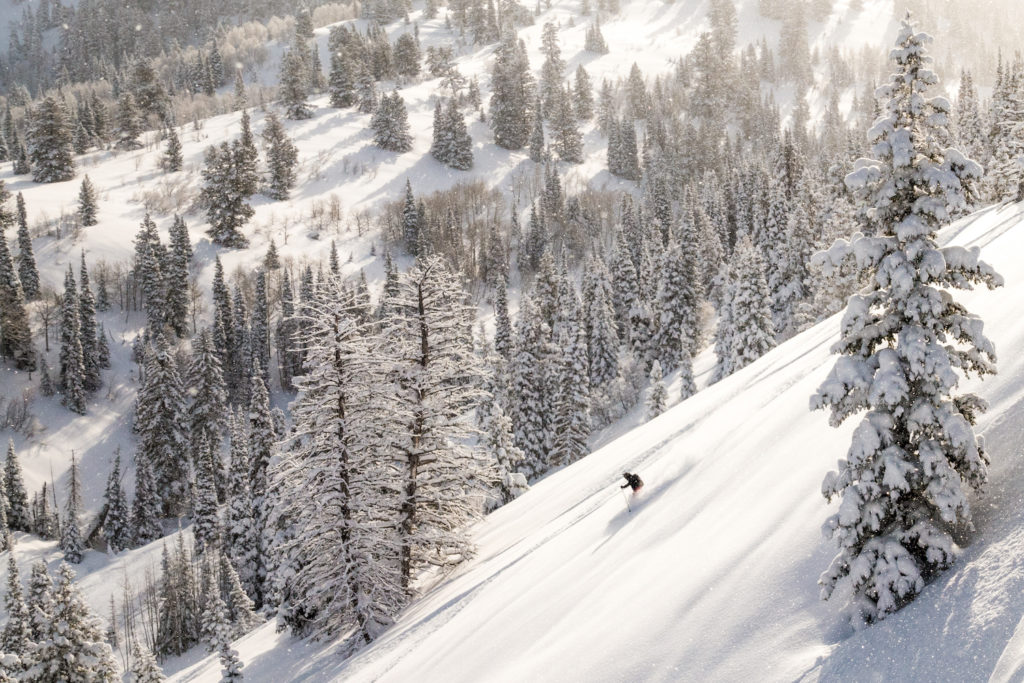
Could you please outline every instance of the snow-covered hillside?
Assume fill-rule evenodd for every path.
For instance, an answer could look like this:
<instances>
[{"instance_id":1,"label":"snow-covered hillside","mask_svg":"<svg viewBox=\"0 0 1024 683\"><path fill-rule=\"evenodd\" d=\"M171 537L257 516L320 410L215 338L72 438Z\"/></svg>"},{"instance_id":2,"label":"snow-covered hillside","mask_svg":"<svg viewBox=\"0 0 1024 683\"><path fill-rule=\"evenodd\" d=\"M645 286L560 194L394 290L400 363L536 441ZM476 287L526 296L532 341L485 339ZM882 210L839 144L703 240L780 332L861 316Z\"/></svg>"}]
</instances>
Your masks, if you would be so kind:
<instances>
[{"instance_id":1,"label":"snow-covered hillside","mask_svg":"<svg viewBox=\"0 0 1024 683\"><path fill-rule=\"evenodd\" d=\"M473 531L480 552L405 610L394 629L352 660L341 661L331 644L298 640L269 622L235 643L250 681L793 680L1024 680L1024 576L1018 566L1024 543L1024 464L1024 360L1014 353L1024 341L1024 323L1016 309L1024 293L1024 205L1008 205L983 211L947 230L947 240L983 247L985 257L1007 278L1003 289L967 297L1000 351L1000 374L979 386L992 407L979 426L993 458L990 487L974 505L977 528L957 565L903 612L861 633L850 630L835 604L821 603L815 583L834 553L818 531L829 511L819 492L823 475L844 455L853 425L831 430L825 413L808 413L807 400L831 366L837 319L826 321L640 428L642 406L590 439L601 450L536 484L528 494L490 516ZM346 276L364 271L375 293L383 282L381 234L357 230L357 215L402 197L407 179L419 196L478 179L527 205L541 169L526 153L497 148L486 122L468 120L476 163L472 171L454 171L430 157L432 113L442 87L436 78L398 87L408 107L414 150L402 155L375 147L367 113L329 108L327 96L315 97L312 119L284 123L299 150L298 184L287 202L254 195L255 217L244 229L250 247L227 251L208 241L203 213L194 206L206 147L238 136L240 112L180 125L185 170L164 174L153 132L141 151L94 151L78 158L78 176L72 181L42 185L0 169L8 190L25 197L43 284L59 292L67 265L127 264L147 205L165 238L174 213L185 215L195 251L192 272L204 301L197 323L207 324L215 255L228 275L253 271L273 240L286 266L325 260L334 241ZM65 410L56 398L35 397L32 407L40 427L30 436L0 431L0 446L14 439L30 495L50 481L63 493L73 454L82 465L86 519L101 508L104 483L117 453L125 463L124 487L132 489L133 413L138 383L130 345L145 326L145 314L114 309L98 317L111 337L112 367L82 417ZM567 75L582 63L594 83L626 78L634 61L649 78L669 72L708 27L707 0L622 1L622 12L601 26L612 51L604 57L582 51L587 22L568 23L580 0L557 0L521 33L535 73L539 68L542 25L557 20ZM827 20L811 24L811 48L871 49L883 55L895 32L892 0L837 0ZM127 577L137 589L146 571L158 567L162 542L110 557L91 551L77 568L86 601L101 616ZM560 166L565 187L636 191L636 184L608 174L604 139L592 121L584 124L585 162ZM56 219L73 214L84 173L99 190L99 224L74 235L52 236ZM759 17L757 0L738 0L738 46L762 39L777 42L780 22ZM163 665L176 681L218 681L221 665L198 648ZM477 78L487 102L493 46L460 48L456 62L463 76ZM39 557L55 569L62 556L55 544L19 534L17 559L23 579ZM424 48L455 42L442 17L424 22L418 1L412 14ZM821 119L827 98L826 66L819 62L809 100L811 121ZM618 487L623 470L638 471L648 484L631 511ZM39 379L0 368L0 397L13 398ZM260 82L273 83L282 46L272 44ZM794 94L788 85L774 93L784 121L791 113ZM709 348L694 363L705 386L715 358ZM249 109L257 137L271 103ZM332 200L342 207L338 222L317 225ZM329 64L326 26L315 31L323 64ZM398 21L387 29L392 40L412 28ZM6 11L18 13L17 4L0 0L0 26ZM285 410L290 397L275 391L274 404ZM843 108L852 107L853 87L841 97ZM50 368L59 347L51 336Z\"/></svg>"},{"instance_id":2,"label":"snow-covered hillside","mask_svg":"<svg viewBox=\"0 0 1024 683\"><path fill-rule=\"evenodd\" d=\"M275 634L271 623L235 644L254 680L451 681L749 681L874 680L1019 681L1024 674L1024 574L1019 570L1024 544L1024 359L1017 351L1024 343L1020 302L1024 300L1024 205L985 209L944 232L952 243L983 248L983 256L1007 279L1004 288L965 296L966 304L986 321L986 331L1000 351L999 375L974 387L992 406L979 425L993 460L988 491L973 502L976 526L957 565L927 588L916 602L880 624L855 633L840 613L839 597L821 603L815 582L835 553L819 532L829 510L819 493L822 477L846 451L853 425L830 429L826 414L808 412L808 399L833 364L828 348L838 332L838 319L827 320L784 344L744 370L711 387L572 466L545 479L524 496L493 514L478 528L479 556L404 612L397 626L356 658L343 663L326 647ZM618 488L622 470L638 471L647 483L630 513ZM217 681L220 664L210 659L176 676L175 681Z\"/></svg>"}]
</instances>

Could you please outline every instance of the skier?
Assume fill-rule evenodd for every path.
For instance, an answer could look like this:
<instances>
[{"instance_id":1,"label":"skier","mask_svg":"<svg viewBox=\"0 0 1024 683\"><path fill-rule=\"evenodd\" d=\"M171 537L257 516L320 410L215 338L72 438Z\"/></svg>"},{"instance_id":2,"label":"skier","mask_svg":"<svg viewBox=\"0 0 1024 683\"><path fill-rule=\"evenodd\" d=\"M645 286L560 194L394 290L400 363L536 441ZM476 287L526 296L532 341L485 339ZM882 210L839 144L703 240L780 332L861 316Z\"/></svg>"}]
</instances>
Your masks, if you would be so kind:
<instances>
[{"instance_id":1,"label":"skier","mask_svg":"<svg viewBox=\"0 0 1024 683\"><path fill-rule=\"evenodd\" d=\"M624 489L631 486L634 495L636 495L643 486L643 482L638 474L626 472L622 473L627 483L620 487L620 489Z\"/></svg>"}]
</instances>

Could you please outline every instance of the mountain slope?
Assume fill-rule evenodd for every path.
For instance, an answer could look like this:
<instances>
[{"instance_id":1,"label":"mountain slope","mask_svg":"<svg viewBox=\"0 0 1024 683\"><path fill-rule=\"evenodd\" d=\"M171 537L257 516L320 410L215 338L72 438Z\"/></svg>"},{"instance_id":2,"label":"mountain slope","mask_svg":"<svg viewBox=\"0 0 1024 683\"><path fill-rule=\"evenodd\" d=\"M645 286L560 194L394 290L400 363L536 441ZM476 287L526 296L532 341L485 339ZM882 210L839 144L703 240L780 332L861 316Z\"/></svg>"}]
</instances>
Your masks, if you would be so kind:
<instances>
[{"instance_id":1,"label":"mountain slope","mask_svg":"<svg viewBox=\"0 0 1024 683\"><path fill-rule=\"evenodd\" d=\"M835 317L780 346L757 362L535 486L528 494L490 516L478 529L479 556L404 612L397 626L362 654L343 664L324 647L273 634L272 624L236 643L250 676L263 680L499 681L552 680L988 680L1000 659L1001 680L1012 680L1021 665L1019 638L1010 641L1024 611L1024 579L1017 562L1024 547L1024 468L1019 447L1024 439L1024 360L1015 352L1024 342L1019 302L1024 300L1024 269L1017 255L1024 252L1024 206L988 209L948 229L953 243L982 246L984 255L1007 279L1003 289L964 296L967 306L986 320L986 331L1001 351L1000 374L979 386L992 408L978 425L992 455L991 484L975 505L976 529L956 566L927 588L915 603L879 625L854 633L835 604L820 602L815 581L834 553L818 531L829 511L819 493L822 477L846 451L855 419L840 429L829 428L826 414L807 411L808 398L835 361L828 349L839 325ZM617 488L622 470L639 471L647 485L631 513ZM176 681L216 680L218 665L209 660L183 672Z\"/></svg>"}]
</instances>

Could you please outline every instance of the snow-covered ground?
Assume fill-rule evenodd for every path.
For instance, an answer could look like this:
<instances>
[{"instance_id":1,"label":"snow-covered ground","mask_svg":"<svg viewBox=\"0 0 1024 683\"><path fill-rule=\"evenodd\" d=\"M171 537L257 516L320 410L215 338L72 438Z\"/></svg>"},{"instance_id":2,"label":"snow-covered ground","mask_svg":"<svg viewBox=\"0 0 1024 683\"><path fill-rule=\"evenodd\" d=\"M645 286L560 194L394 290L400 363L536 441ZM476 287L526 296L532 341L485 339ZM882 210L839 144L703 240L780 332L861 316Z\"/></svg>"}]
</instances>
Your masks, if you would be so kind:
<instances>
[{"instance_id":1,"label":"snow-covered ground","mask_svg":"<svg viewBox=\"0 0 1024 683\"><path fill-rule=\"evenodd\" d=\"M530 492L487 518L476 531L480 554L403 613L396 627L348 663L331 656L331 647L292 640L267 625L235 644L255 680L449 681L745 681L842 680L1019 681L1024 670L1024 573L1019 569L1024 550L1024 358L1017 352L1024 344L1024 264L1024 206L1011 205L987 210L947 230L954 244L982 246L983 255L1007 280L1004 288L965 295L965 303L986 321L986 331L1000 351L999 375L974 386L992 406L979 424L992 458L991 481L984 495L973 501L976 529L957 564L924 591L915 603L878 625L855 633L843 618L839 604L820 602L816 582L835 552L819 531L830 510L820 495L821 479L846 452L855 419L840 429L829 428L826 414L808 412L808 399L835 361L828 348L838 334L838 319L828 320L780 346L757 362L535 486ZM618 487L622 470L638 471L647 483L630 513ZM217 681L219 664L210 659L176 676L175 681Z\"/></svg>"}]
</instances>

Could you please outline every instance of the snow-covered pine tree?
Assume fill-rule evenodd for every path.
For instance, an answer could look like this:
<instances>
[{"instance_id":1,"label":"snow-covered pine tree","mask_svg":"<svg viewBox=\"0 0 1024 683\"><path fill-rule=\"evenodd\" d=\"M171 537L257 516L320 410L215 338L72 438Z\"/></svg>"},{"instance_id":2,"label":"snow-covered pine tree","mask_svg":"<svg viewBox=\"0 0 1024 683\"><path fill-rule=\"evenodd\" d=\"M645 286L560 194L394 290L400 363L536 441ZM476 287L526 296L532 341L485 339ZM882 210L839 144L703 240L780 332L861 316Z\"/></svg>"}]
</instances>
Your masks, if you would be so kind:
<instances>
[{"instance_id":1,"label":"snow-covered pine tree","mask_svg":"<svg viewBox=\"0 0 1024 683\"><path fill-rule=\"evenodd\" d=\"M868 410L854 435L847 457L824 480L822 490L826 498L841 497L841 512L829 518L824 527L841 550L819 581L824 599L833 596L840 585L853 598L854 620L880 620L914 599L928 580L953 563L958 552L953 529L971 525L971 512L963 484L977 490L986 480L988 457L972 426L986 403L973 394L954 395L961 373L982 376L995 372L995 349L983 333L983 323L953 299L950 289L970 289L976 284L999 286L1002 278L979 258L979 249L937 245L937 231L949 218L949 211L963 206L972 181L980 176L981 168L954 149L945 148L948 102L927 92L938 83L925 48L931 37L917 31L907 16L890 56L897 70L879 92L888 99L883 116L870 131L874 159L861 159L845 182L870 206L877 237L855 237L849 246L861 268L873 273L869 287L851 298L834 351L842 356L811 400L811 408L831 408L831 423L836 426L852 415Z\"/></svg>"},{"instance_id":2,"label":"snow-covered pine tree","mask_svg":"<svg viewBox=\"0 0 1024 683\"><path fill-rule=\"evenodd\" d=\"M161 537L163 533L160 521L161 515L161 497L157 490L150 464L136 456L136 481L130 521L132 547L138 547L149 543Z\"/></svg>"},{"instance_id":3,"label":"snow-covered pine tree","mask_svg":"<svg viewBox=\"0 0 1024 683\"><path fill-rule=\"evenodd\" d=\"M271 354L269 301L268 296L266 270L258 269L255 275L253 298L253 307L250 322L250 356L252 364L252 375L258 374L263 380L265 385L269 387L269 371Z\"/></svg>"},{"instance_id":4,"label":"snow-covered pine tree","mask_svg":"<svg viewBox=\"0 0 1024 683\"><path fill-rule=\"evenodd\" d=\"M743 237L738 241L735 252L736 276L734 287L729 305L732 330L730 334L732 340L731 349L730 371L734 372L748 365L775 347L775 333L771 316L771 298L765 278L763 260L749 238Z\"/></svg>"},{"instance_id":5,"label":"snow-covered pine tree","mask_svg":"<svg viewBox=\"0 0 1024 683\"><path fill-rule=\"evenodd\" d=\"M67 563L61 563L53 596L53 618L45 636L34 653L32 666L27 673L28 680L59 681L73 683L113 682L116 678L118 667L109 644L105 642L100 620L91 611L83 599L74 581L75 573Z\"/></svg>"},{"instance_id":6,"label":"snow-covered pine tree","mask_svg":"<svg viewBox=\"0 0 1024 683\"><path fill-rule=\"evenodd\" d=\"M693 374L692 359L688 351L685 348L681 354L679 367L680 371L680 400L685 400L697 392Z\"/></svg>"},{"instance_id":7,"label":"snow-covered pine tree","mask_svg":"<svg viewBox=\"0 0 1024 683\"><path fill-rule=\"evenodd\" d=\"M52 96L47 96L29 114L28 144L33 180L40 183L60 182L72 179L75 173L73 142L73 131L65 105Z\"/></svg>"},{"instance_id":8,"label":"snow-covered pine tree","mask_svg":"<svg viewBox=\"0 0 1024 683\"><path fill-rule=\"evenodd\" d=\"M81 255L79 290L79 314L80 326L79 335L82 348L83 371L83 389L87 392L95 391L102 385L101 364L98 354L98 328L96 320L96 311L95 298L91 290L88 273L85 261L84 251Z\"/></svg>"},{"instance_id":9,"label":"snow-covered pine tree","mask_svg":"<svg viewBox=\"0 0 1024 683\"><path fill-rule=\"evenodd\" d=\"M225 537L224 548L239 576L248 595L254 595L257 590L256 580L257 572L255 553L257 545L255 535L256 529L253 513L250 477L251 461L249 453L249 440L245 422L238 416L232 414L229 420L230 446L230 461L227 491L227 507L224 533Z\"/></svg>"},{"instance_id":10,"label":"snow-covered pine tree","mask_svg":"<svg viewBox=\"0 0 1024 683\"><path fill-rule=\"evenodd\" d=\"M166 138L167 140L165 149L160 161L160 167L167 173L180 171L183 166L183 162L182 145L178 136L175 128L172 126L167 128Z\"/></svg>"},{"instance_id":11,"label":"snow-covered pine tree","mask_svg":"<svg viewBox=\"0 0 1024 683\"><path fill-rule=\"evenodd\" d=\"M7 519L10 530L27 532L31 531L31 516L28 497L23 478L22 471L14 446L13 439L9 439L3 472L4 488L7 500Z\"/></svg>"},{"instance_id":12,"label":"snow-covered pine tree","mask_svg":"<svg viewBox=\"0 0 1024 683\"><path fill-rule=\"evenodd\" d=\"M650 383L650 387L646 404L646 417L649 421L661 414L666 410L668 398L668 393L663 380L663 376L661 366L657 358L652 365L649 377Z\"/></svg>"},{"instance_id":13,"label":"snow-covered pine tree","mask_svg":"<svg viewBox=\"0 0 1024 683\"><path fill-rule=\"evenodd\" d=\"M84 415L86 409L85 390L85 372L82 346L80 336L80 320L78 295L72 269L70 263L65 278L65 287L62 299L60 367L60 382L63 395L62 402L68 409Z\"/></svg>"},{"instance_id":14,"label":"snow-covered pine tree","mask_svg":"<svg viewBox=\"0 0 1024 683\"><path fill-rule=\"evenodd\" d=\"M177 362L162 334L158 333L153 346L146 353L144 380L137 397L135 421L135 430L139 436L139 449L136 462L143 461L151 467L155 485L161 500L163 512L168 516L176 516L188 507L188 439L185 397Z\"/></svg>"},{"instance_id":15,"label":"snow-covered pine tree","mask_svg":"<svg viewBox=\"0 0 1024 683\"><path fill-rule=\"evenodd\" d=\"M143 118L134 96L130 90L125 89L118 100L116 117L117 125L117 148L127 150L134 150L143 147L138 139L143 131Z\"/></svg>"},{"instance_id":16,"label":"snow-covered pine tree","mask_svg":"<svg viewBox=\"0 0 1024 683\"><path fill-rule=\"evenodd\" d=\"M515 445L512 430L512 421L504 412L500 403L496 401L492 405L483 428L483 447L495 459L497 470L496 485L494 493L488 507L492 510L510 502L528 489L527 479L520 471L524 456L521 450Z\"/></svg>"},{"instance_id":17,"label":"snow-covered pine tree","mask_svg":"<svg viewBox=\"0 0 1024 683\"><path fill-rule=\"evenodd\" d=\"M191 443L195 446L200 435L205 435L206 441L214 451L218 450L222 434L226 425L227 396L223 373L210 329L206 328L193 340L191 361L187 372L189 391L191 401L188 410L189 431ZM193 449L192 462L198 466L199 460ZM213 473L219 480L220 474L218 466Z\"/></svg>"},{"instance_id":18,"label":"snow-covered pine tree","mask_svg":"<svg viewBox=\"0 0 1024 683\"><path fill-rule=\"evenodd\" d=\"M25 370L34 370L36 365L35 352L32 347L32 337L22 287L9 250L4 231L10 222L10 217L3 205L9 195L0 180L0 357L12 359L15 368Z\"/></svg>"},{"instance_id":19,"label":"snow-covered pine tree","mask_svg":"<svg viewBox=\"0 0 1024 683\"><path fill-rule=\"evenodd\" d=\"M177 337L183 337L188 333L189 297L190 282L189 277L189 267L192 256L192 248L186 224L179 215L175 215L172 225L169 230L170 248L163 270L165 295L163 305L165 322L169 325Z\"/></svg>"},{"instance_id":20,"label":"snow-covered pine tree","mask_svg":"<svg viewBox=\"0 0 1024 683\"><path fill-rule=\"evenodd\" d=\"M370 126L374 132L374 140L375 144L385 150L400 153L409 152L412 148L412 137L409 129L408 116L404 99L394 90L391 95L384 95L381 100L371 120Z\"/></svg>"},{"instance_id":21,"label":"snow-covered pine tree","mask_svg":"<svg viewBox=\"0 0 1024 683\"><path fill-rule=\"evenodd\" d=\"M98 222L97 213L98 209L97 204L97 193L87 173L83 178L78 197L78 218L81 225L86 227L96 225Z\"/></svg>"},{"instance_id":22,"label":"snow-covered pine tree","mask_svg":"<svg viewBox=\"0 0 1024 683\"><path fill-rule=\"evenodd\" d=\"M32 651L35 647L31 625L31 615L24 594L15 555L12 549L8 556L7 587L5 597L5 607L8 618L0 635L0 648L4 653L15 654L20 658L18 670L25 663L30 663ZM11 675L17 675L21 671L7 671Z\"/></svg>"},{"instance_id":23,"label":"snow-covered pine tree","mask_svg":"<svg viewBox=\"0 0 1024 683\"><path fill-rule=\"evenodd\" d=\"M38 644L44 641L53 622L54 612L53 592L54 588L45 560L39 559L32 566L29 579L26 599L29 613L29 625L32 641Z\"/></svg>"},{"instance_id":24,"label":"snow-covered pine tree","mask_svg":"<svg viewBox=\"0 0 1024 683\"><path fill-rule=\"evenodd\" d=\"M552 146L560 160L570 163L581 163L583 159L583 141L573 103L571 90L567 89L563 90L559 89L551 104L553 108L551 112Z\"/></svg>"},{"instance_id":25,"label":"snow-covered pine tree","mask_svg":"<svg viewBox=\"0 0 1024 683\"><path fill-rule=\"evenodd\" d=\"M514 356L510 362L511 388L510 415L512 419L516 446L522 451L524 458L519 470L530 480L535 480L547 469L548 457L545 421L545 389L542 370L543 350L542 325L541 317L530 295L525 295L520 302Z\"/></svg>"},{"instance_id":26,"label":"snow-covered pine tree","mask_svg":"<svg viewBox=\"0 0 1024 683\"><path fill-rule=\"evenodd\" d=\"M286 118L297 120L308 119L312 117L312 109L307 102L308 88L308 68L303 54L298 49L294 48L287 51L281 61L280 85L282 103L285 109Z\"/></svg>"},{"instance_id":27,"label":"snow-covered pine tree","mask_svg":"<svg viewBox=\"0 0 1024 683\"><path fill-rule=\"evenodd\" d=\"M657 335L653 345L653 356L660 361L663 368L670 372L677 368L681 354L685 348L691 355L699 351L700 337L700 306L703 295L701 279L697 267L695 255L692 249L684 253L682 247L671 238L663 257L655 309L658 313Z\"/></svg>"},{"instance_id":28,"label":"snow-covered pine tree","mask_svg":"<svg viewBox=\"0 0 1024 683\"><path fill-rule=\"evenodd\" d=\"M287 134L281 121L272 111L267 116L262 138L267 146L267 162L269 173L266 194L273 199L281 201L288 199L291 188L296 184L296 173L295 168L298 161L298 150Z\"/></svg>"},{"instance_id":29,"label":"snow-covered pine tree","mask_svg":"<svg viewBox=\"0 0 1024 683\"><path fill-rule=\"evenodd\" d=\"M165 545L162 560L162 575L158 588L159 607L155 637L155 651L161 656L181 655L200 640L201 615L199 602L200 592L196 582L195 566L185 547L184 535L178 532L173 553L169 553Z\"/></svg>"},{"instance_id":30,"label":"snow-covered pine tree","mask_svg":"<svg viewBox=\"0 0 1024 683\"><path fill-rule=\"evenodd\" d=\"M595 105L593 93L593 87L588 73L581 63L577 68L575 74L575 79L572 94L572 99L576 116L581 121L590 121L594 116L594 109Z\"/></svg>"},{"instance_id":31,"label":"snow-covered pine tree","mask_svg":"<svg viewBox=\"0 0 1024 683\"><path fill-rule=\"evenodd\" d=\"M105 515L103 525L103 534L109 554L116 554L122 550L132 547L132 535L130 526L129 509L120 483L121 471L120 467L121 463L120 454L117 454L113 468L109 476L104 496Z\"/></svg>"},{"instance_id":32,"label":"snow-covered pine tree","mask_svg":"<svg viewBox=\"0 0 1024 683\"><path fill-rule=\"evenodd\" d=\"M541 68L541 73L538 90L544 112L553 116L558 110L557 100L562 96L562 84L565 64L562 58L558 38L558 24L553 21L548 21L543 25L541 39L542 43L541 52L546 56Z\"/></svg>"},{"instance_id":33,"label":"snow-covered pine tree","mask_svg":"<svg viewBox=\"0 0 1024 683\"><path fill-rule=\"evenodd\" d=\"M431 155L440 162L455 169L466 170L472 168L473 161L472 144L472 139L467 130L464 118L455 98L450 98L446 108L442 110L438 101L438 107L435 111L434 138L431 150Z\"/></svg>"},{"instance_id":34,"label":"snow-covered pine tree","mask_svg":"<svg viewBox=\"0 0 1024 683\"><path fill-rule=\"evenodd\" d=\"M576 320L569 325L563 326L558 335L558 345L561 353L559 381L553 427L551 462L553 466L565 466L577 461L589 453L588 440L590 433L590 389L588 373L587 342L585 330Z\"/></svg>"},{"instance_id":35,"label":"snow-covered pine tree","mask_svg":"<svg viewBox=\"0 0 1024 683\"><path fill-rule=\"evenodd\" d=\"M233 640L249 632L261 622L261 618L255 611L253 602L244 590L237 572L226 554L219 553L219 569L220 591L225 601L232 627L231 636Z\"/></svg>"},{"instance_id":36,"label":"snow-covered pine tree","mask_svg":"<svg viewBox=\"0 0 1024 683\"><path fill-rule=\"evenodd\" d=\"M364 338L347 304L344 282L332 277L324 283L325 295L305 305L300 324L309 373L295 380L300 393L292 408L295 429L282 446L281 459L272 468L270 494L275 503L272 508L291 528L280 534L274 548L278 573L274 582L281 597L279 615L296 632L327 638L354 630L351 643L355 648L371 640L387 627L404 601L395 535L395 513L400 500L396 474L386 461L386 435L394 415L387 392L380 392L378 384L384 377L380 342Z\"/></svg>"},{"instance_id":37,"label":"snow-covered pine tree","mask_svg":"<svg viewBox=\"0 0 1024 683\"><path fill-rule=\"evenodd\" d=\"M200 199L206 207L206 214L210 227L207 232L214 243L228 247L244 247L248 241L240 231L241 227L253 216L254 210L246 201L237 181L237 172L233 148L225 141L220 147L211 146L206 150L202 175L204 184L200 194Z\"/></svg>"},{"instance_id":38,"label":"snow-covered pine tree","mask_svg":"<svg viewBox=\"0 0 1024 683\"><path fill-rule=\"evenodd\" d=\"M506 149L519 150L527 144L531 129L529 108L532 101L533 84L529 69L529 63L524 44L517 40L517 33L506 26L497 49L492 74L492 90L489 119L496 145Z\"/></svg>"},{"instance_id":39,"label":"snow-covered pine tree","mask_svg":"<svg viewBox=\"0 0 1024 683\"><path fill-rule=\"evenodd\" d=\"M85 548L85 541L82 536L79 515L82 504L81 495L81 484L78 465L73 452L69 475L68 492L64 518L61 524L61 537L59 546L63 553L63 561L78 564L82 561Z\"/></svg>"},{"instance_id":40,"label":"snow-covered pine tree","mask_svg":"<svg viewBox=\"0 0 1024 683\"><path fill-rule=\"evenodd\" d=\"M250 196L259 190L258 157L258 152L251 127L251 119L247 110L243 110L240 120L240 135L235 144L232 145L233 158L235 169L235 185L239 193L244 196Z\"/></svg>"},{"instance_id":41,"label":"snow-covered pine tree","mask_svg":"<svg viewBox=\"0 0 1024 683\"><path fill-rule=\"evenodd\" d=\"M39 277L28 226L27 215L23 194L19 192L16 199L18 228L17 235L17 242L19 251L17 259L19 279L22 287L23 294L26 300L32 300L37 298L40 292Z\"/></svg>"},{"instance_id":42,"label":"snow-covered pine tree","mask_svg":"<svg viewBox=\"0 0 1024 683\"><path fill-rule=\"evenodd\" d=\"M545 137L543 109L539 95L534 102L534 113L533 122L530 135L528 149L530 159L537 163L544 162L548 156Z\"/></svg>"},{"instance_id":43,"label":"snow-covered pine tree","mask_svg":"<svg viewBox=\"0 0 1024 683\"><path fill-rule=\"evenodd\" d=\"M716 358L716 363L710 380L712 384L719 381L732 373L735 369L732 364L734 354L733 349L735 341L732 307L732 302L736 288L735 275L732 267L727 264L723 264L716 279L717 298L717 311L718 319L714 339L714 350Z\"/></svg>"},{"instance_id":44,"label":"snow-covered pine tree","mask_svg":"<svg viewBox=\"0 0 1024 683\"><path fill-rule=\"evenodd\" d=\"M330 69L328 79L329 99L331 106L338 108L346 108L354 106L357 102L355 87L355 80L348 56L344 50L336 50L331 53Z\"/></svg>"},{"instance_id":45,"label":"snow-covered pine tree","mask_svg":"<svg viewBox=\"0 0 1024 683\"><path fill-rule=\"evenodd\" d=\"M507 288L503 277L496 288L494 306L495 324L494 351L507 361L511 359L513 351L512 331L507 300Z\"/></svg>"},{"instance_id":46,"label":"snow-covered pine tree","mask_svg":"<svg viewBox=\"0 0 1024 683\"><path fill-rule=\"evenodd\" d=\"M587 340L590 375L590 382L592 389L603 390L618 376L618 349L619 343L615 323L615 315L612 306L612 296L610 276L602 261L596 258L591 258L587 269L591 283L584 301L584 326L587 331Z\"/></svg>"},{"instance_id":47,"label":"snow-covered pine tree","mask_svg":"<svg viewBox=\"0 0 1024 683\"><path fill-rule=\"evenodd\" d=\"M408 422L397 447L403 494L399 517L400 571L402 589L410 592L412 581L425 563L446 564L472 554L473 546L465 531L466 525L478 517L491 473L487 472L485 462L465 441L474 432L469 415L481 399L482 367L473 349L470 321L474 319L458 280L440 257L430 256L403 275L394 318L397 358L395 370L399 385L397 412Z\"/></svg>"},{"instance_id":48,"label":"snow-covered pine tree","mask_svg":"<svg viewBox=\"0 0 1024 683\"><path fill-rule=\"evenodd\" d=\"M263 606L267 593L267 573L269 549L266 545L264 535L273 500L267 496L268 478L268 469L273 453L276 438L270 408L268 391L259 366L254 364L248 417L249 423L250 490L253 525L255 588L251 596L258 608Z\"/></svg>"},{"instance_id":49,"label":"snow-covered pine tree","mask_svg":"<svg viewBox=\"0 0 1024 683\"><path fill-rule=\"evenodd\" d=\"M136 642L131 645L132 659L129 669L132 683L163 683L166 679L153 654L146 646Z\"/></svg>"},{"instance_id":50,"label":"snow-covered pine tree","mask_svg":"<svg viewBox=\"0 0 1024 683\"><path fill-rule=\"evenodd\" d=\"M193 533L196 556L201 555L208 550L216 549L219 545L221 537L221 526L217 498L217 477L215 459L219 459L217 452L212 449L206 435L202 433L193 437L196 457L196 478L193 494L192 516L193 520Z\"/></svg>"}]
</instances>

